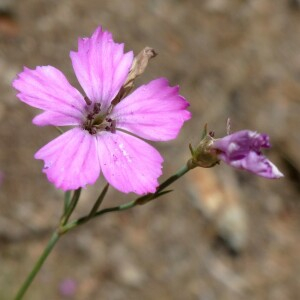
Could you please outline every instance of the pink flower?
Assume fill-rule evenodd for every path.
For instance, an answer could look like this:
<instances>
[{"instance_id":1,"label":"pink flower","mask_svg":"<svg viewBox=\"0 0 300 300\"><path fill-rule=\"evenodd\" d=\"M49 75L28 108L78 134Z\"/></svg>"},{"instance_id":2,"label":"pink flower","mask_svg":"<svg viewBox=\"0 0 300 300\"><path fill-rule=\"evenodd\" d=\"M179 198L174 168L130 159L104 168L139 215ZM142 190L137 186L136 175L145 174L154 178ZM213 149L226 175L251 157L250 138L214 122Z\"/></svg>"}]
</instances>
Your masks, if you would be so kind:
<instances>
[{"instance_id":1,"label":"pink flower","mask_svg":"<svg viewBox=\"0 0 300 300\"><path fill-rule=\"evenodd\" d=\"M65 76L57 69L51 66L38 67L34 70L25 68L13 82L13 87L19 91L18 98L29 105L45 111L34 118L33 123L39 126L51 125L58 126L75 126L43 147L35 154L35 158L44 160L45 165L43 171L55 186L64 190L72 190L94 183L102 172L108 182L117 189L125 193L132 192L139 194L144 194L155 191L158 185L157 178L161 175L161 171L163 159L157 150L139 138L155 141L167 141L176 137L184 122L192 116L186 109L189 105L184 98L180 96L178 87L170 87L166 79L160 78L140 87L117 104L112 103L125 82L133 62L133 55L132 51L124 53L124 45L113 42L111 33L104 31L99 26L90 38L81 38L78 42L78 51L70 53L74 72L86 95L84 96L68 82Z\"/></svg>"},{"instance_id":2,"label":"pink flower","mask_svg":"<svg viewBox=\"0 0 300 300\"><path fill-rule=\"evenodd\" d=\"M261 152L260 148L270 148L269 136L265 134L261 134L248 130L242 130L222 138L215 140L212 147L217 150L218 158L233 167L240 169L246 170L260 176L270 178L279 178L284 176L273 163L266 158Z\"/></svg>"},{"instance_id":3,"label":"pink flower","mask_svg":"<svg viewBox=\"0 0 300 300\"><path fill-rule=\"evenodd\" d=\"M77 287L76 281L72 279L68 278L70 279L66 279L61 282L59 288L60 294L66 297L71 297L75 295Z\"/></svg>"}]
</instances>

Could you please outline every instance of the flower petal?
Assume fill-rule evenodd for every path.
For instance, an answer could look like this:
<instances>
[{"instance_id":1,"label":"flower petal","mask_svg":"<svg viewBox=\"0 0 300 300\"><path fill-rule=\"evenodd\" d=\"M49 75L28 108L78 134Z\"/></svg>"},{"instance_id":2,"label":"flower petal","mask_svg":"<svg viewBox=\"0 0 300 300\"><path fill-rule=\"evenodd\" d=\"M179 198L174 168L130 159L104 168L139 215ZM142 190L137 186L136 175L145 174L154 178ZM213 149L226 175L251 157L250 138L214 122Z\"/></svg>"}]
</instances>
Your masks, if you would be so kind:
<instances>
[{"instance_id":1,"label":"flower petal","mask_svg":"<svg viewBox=\"0 0 300 300\"><path fill-rule=\"evenodd\" d=\"M70 55L75 73L81 85L89 99L94 102L101 103L101 107L104 111L109 107L110 103L117 94L124 83L127 77L133 61L133 54L131 51L124 54L124 44L118 44L113 41L111 33L107 31L102 31L102 27L98 27L91 37L79 39L78 44L78 52L71 51Z\"/></svg>"},{"instance_id":2,"label":"flower petal","mask_svg":"<svg viewBox=\"0 0 300 300\"><path fill-rule=\"evenodd\" d=\"M52 125L55 126L65 126L78 125L80 121L80 119L75 118L71 115L68 115L64 113L55 112L49 111L47 111L40 114L33 118L33 124L40 126Z\"/></svg>"},{"instance_id":3,"label":"flower petal","mask_svg":"<svg viewBox=\"0 0 300 300\"><path fill-rule=\"evenodd\" d=\"M255 151L250 151L246 156L240 159L232 160L234 159L229 159L226 155L222 154L219 155L220 159L231 166L240 169L245 170L260 176L268 178L273 179L279 178L284 176L274 164L270 161L263 155L261 153L253 152Z\"/></svg>"},{"instance_id":4,"label":"flower petal","mask_svg":"<svg viewBox=\"0 0 300 300\"><path fill-rule=\"evenodd\" d=\"M133 136L121 132L117 132L114 134L104 132L97 136L98 140L98 152L102 171L107 181L118 190L125 193L133 192L137 194L141 194L154 193L158 184L157 178L163 173L161 171L163 159L157 150L143 141Z\"/></svg>"},{"instance_id":5,"label":"flower petal","mask_svg":"<svg viewBox=\"0 0 300 300\"><path fill-rule=\"evenodd\" d=\"M18 77L13 82L13 87L20 92L17 96L22 101L31 106L47 111L55 112L55 113L67 116L65 120L61 119L58 124L56 124L54 118L50 117L47 123L47 114L43 116L43 125L67 125L79 124L85 103L83 97L78 90L71 86L70 84L63 74L56 68L49 66L42 66L32 70L25 67L23 72L19 73Z\"/></svg>"},{"instance_id":6,"label":"flower petal","mask_svg":"<svg viewBox=\"0 0 300 300\"><path fill-rule=\"evenodd\" d=\"M183 97L179 95L179 87L170 87L167 80L163 78L160 78L140 87L116 105L111 115L112 119L116 119L116 125L117 127L128 131L143 138L155 141L164 141L176 138L176 137L184 122L191 118L191 113L185 109L190 105Z\"/></svg>"},{"instance_id":7,"label":"flower petal","mask_svg":"<svg viewBox=\"0 0 300 300\"><path fill-rule=\"evenodd\" d=\"M265 134L260 134L254 131L246 130L240 130L242 131L235 132L220 139L217 139L214 143L214 147L222 151L227 153L227 155L233 158L244 156L251 150L256 151L260 151L260 148L270 148L269 136Z\"/></svg>"},{"instance_id":8,"label":"flower petal","mask_svg":"<svg viewBox=\"0 0 300 300\"><path fill-rule=\"evenodd\" d=\"M261 148L270 148L269 136L265 134L260 134L256 132L248 130L242 130L229 135L223 138L218 139L214 141L213 148L218 149L218 157L226 163L236 168L245 170L267 178L279 178L283 176L283 175L274 164L267 159L260 151Z\"/></svg>"},{"instance_id":9,"label":"flower petal","mask_svg":"<svg viewBox=\"0 0 300 300\"><path fill-rule=\"evenodd\" d=\"M100 166L97 151L97 141L95 137L91 135L86 131L79 128L74 128L61 135L43 147L35 154L35 158L44 160L45 163L43 171L47 176L49 181L54 184L58 188L60 188L65 191L68 190L74 190L80 187L84 187L88 184L94 184L100 174Z\"/></svg>"}]
</instances>

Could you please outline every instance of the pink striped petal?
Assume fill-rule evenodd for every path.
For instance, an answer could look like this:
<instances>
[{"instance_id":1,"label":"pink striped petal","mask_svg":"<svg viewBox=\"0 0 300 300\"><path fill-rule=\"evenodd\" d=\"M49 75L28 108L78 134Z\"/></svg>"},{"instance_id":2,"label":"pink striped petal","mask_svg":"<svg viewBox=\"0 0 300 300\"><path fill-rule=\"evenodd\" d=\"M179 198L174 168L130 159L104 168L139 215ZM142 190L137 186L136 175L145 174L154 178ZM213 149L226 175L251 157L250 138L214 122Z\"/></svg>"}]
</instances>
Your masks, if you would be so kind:
<instances>
[{"instance_id":1,"label":"pink striped petal","mask_svg":"<svg viewBox=\"0 0 300 300\"><path fill-rule=\"evenodd\" d=\"M75 118L71 115L67 115L66 113L61 113L49 111L47 111L40 114L33 118L33 124L40 126L52 125L55 126L64 126L68 125L69 126L74 125L78 125L80 122L80 118Z\"/></svg>"},{"instance_id":2,"label":"pink striped petal","mask_svg":"<svg viewBox=\"0 0 300 300\"><path fill-rule=\"evenodd\" d=\"M91 37L79 39L78 44L78 52L71 51L70 55L72 62L74 71L80 83L89 99L94 102L101 103L101 107L104 111L109 107L110 103L117 94L125 81L132 64L133 59L133 55L132 51L128 52L124 54L124 44L118 44L114 42L111 33L107 31L102 31L102 27L98 27Z\"/></svg>"},{"instance_id":3,"label":"pink striped petal","mask_svg":"<svg viewBox=\"0 0 300 300\"><path fill-rule=\"evenodd\" d=\"M85 103L83 97L78 90L71 86L70 84L63 74L56 68L49 66L45 66L41 67L37 67L34 71L25 67L24 69L13 82L13 87L19 91L18 98L27 104L40 109L67 116L64 122L62 117L58 124L55 123L55 118L50 117L48 122L45 114L43 117L43 125L58 125L56 126L65 125L79 124Z\"/></svg>"},{"instance_id":4,"label":"pink striped petal","mask_svg":"<svg viewBox=\"0 0 300 300\"><path fill-rule=\"evenodd\" d=\"M163 159L157 150L143 141L130 135L120 132L113 134L105 132L98 135L98 152L102 171L107 181L118 190L125 193L133 192L139 194L154 193L158 184L157 178L163 173L161 171Z\"/></svg>"},{"instance_id":5,"label":"pink striped petal","mask_svg":"<svg viewBox=\"0 0 300 300\"><path fill-rule=\"evenodd\" d=\"M49 181L59 188L65 191L68 190L74 190L80 187L84 187L88 184L94 184L100 174L100 166L97 151L97 142L96 138L80 128L74 128L61 135L43 147L35 154L35 158L44 160L45 163L43 171L47 176Z\"/></svg>"},{"instance_id":6,"label":"pink striped petal","mask_svg":"<svg viewBox=\"0 0 300 300\"><path fill-rule=\"evenodd\" d=\"M261 152L261 148L270 148L269 136L267 135L248 130L241 130L214 141L212 147L218 151L218 157L226 163L236 168L246 170L260 176L268 178L279 178L284 176L273 163L266 158Z\"/></svg>"},{"instance_id":7,"label":"pink striped petal","mask_svg":"<svg viewBox=\"0 0 300 300\"><path fill-rule=\"evenodd\" d=\"M143 138L155 141L164 141L176 138L183 124L186 120L190 119L191 115L186 109L189 105L187 101L179 94L179 87L170 87L167 80L163 78L160 78L140 87L116 105L111 115L117 122L117 127L128 131Z\"/></svg>"},{"instance_id":8,"label":"pink striped petal","mask_svg":"<svg viewBox=\"0 0 300 300\"><path fill-rule=\"evenodd\" d=\"M284 176L274 164L263 155L254 151L250 151L244 158L242 158L234 160L230 160L223 154L219 155L222 160L230 165L230 166L247 171L266 178L275 179L280 178Z\"/></svg>"}]
</instances>

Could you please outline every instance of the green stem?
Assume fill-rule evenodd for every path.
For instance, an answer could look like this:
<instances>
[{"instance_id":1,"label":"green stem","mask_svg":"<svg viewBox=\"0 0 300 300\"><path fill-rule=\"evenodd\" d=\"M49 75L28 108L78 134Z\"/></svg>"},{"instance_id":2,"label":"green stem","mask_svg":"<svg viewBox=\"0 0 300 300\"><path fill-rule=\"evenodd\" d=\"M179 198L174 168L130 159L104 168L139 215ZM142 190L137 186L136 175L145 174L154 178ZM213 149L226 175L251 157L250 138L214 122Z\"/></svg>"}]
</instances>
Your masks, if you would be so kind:
<instances>
[{"instance_id":1,"label":"green stem","mask_svg":"<svg viewBox=\"0 0 300 300\"><path fill-rule=\"evenodd\" d=\"M140 197L134 200L119 206L112 207L103 209L97 212L92 215L90 214L67 224L61 228L61 233L64 233L80 225L82 225L91 219L105 214L110 212L114 212L127 210L134 207L138 205L144 204L154 199L159 197L161 192L167 187L175 181L181 177L191 169L188 164L187 164L180 168L177 172L177 173L173 175L166 180L161 184L159 186L154 194L148 194Z\"/></svg>"},{"instance_id":2,"label":"green stem","mask_svg":"<svg viewBox=\"0 0 300 300\"><path fill-rule=\"evenodd\" d=\"M74 228L84 224L88 221L96 217L98 217L104 214L111 212L119 211L123 211L131 208L137 205L137 199L119 206L112 207L104 209L101 210L91 216L90 215L86 216L83 217L79 219L69 223L62 227L60 232L63 234L69 231Z\"/></svg>"},{"instance_id":3,"label":"green stem","mask_svg":"<svg viewBox=\"0 0 300 300\"><path fill-rule=\"evenodd\" d=\"M156 192L154 193L156 194L160 192L166 188L168 186L181 177L188 172L192 168L187 164L184 165L184 166L180 168L177 172L166 180L158 187Z\"/></svg>"},{"instance_id":4,"label":"green stem","mask_svg":"<svg viewBox=\"0 0 300 300\"><path fill-rule=\"evenodd\" d=\"M18 300L22 299L25 293L44 263L46 259L63 233L61 229L68 221L77 204L78 203L81 191L81 187L80 189L75 190L72 198L70 202L70 192L66 192L64 202L64 212L60 224L59 229L54 232L47 245L43 252L34 266L31 272L26 279L20 289L14 300Z\"/></svg>"},{"instance_id":5,"label":"green stem","mask_svg":"<svg viewBox=\"0 0 300 300\"><path fill-rule=\"evenodd\" d=\"M40 270L45 261L60 237L60 236L61 235L56 232L54 232L46 247L38 260L34 266L31 272L28 276L19 290L14 300L21 300L23 297L28 288L37 274Z\"/></svg>"},{"instance_id":6,"label":"green stem","mask_svg":"<svg viewBox=\"0 0 300 300\"><path fill-rule=\"evenodd\" d=\"M91 219L105 214L110 212L121 211L127 210L136 206L147 203L149 201L159 197L168 192L169 191L162 192L165 188L181 177L186 173L193 168L189 165L191 164L187 164L180 169L179 169L177 173L173 175L166 180L159 186L154 194L148 194L140 197L134 200L119 206L103 209L97 212L97 210L101 204L108 189L108 185L105 187L95 203L90 213L86 216L74 221L67 223L78 202L81 192L81 188L77 189L74 193L71 201L69 201L69 195L66 193L65 200L64 213L61 219L60 225L58 231L55 231L52 236L42 254L34 266L31 272L21 287L14 300L21 300L30 285L42 266L48 256L59 239L61 235L74 228L85 223Z\"/></svg>"},{"instance_id":7,"label":"green stem","mask_svg":"<svg viewBox=\"0 0 300 300\"><path fill-rule=\"evenodd\" d=\"M81 188L75 190L71 201L69 205L64 212L64 213L61 220L61 226L64 226L68 221L77 204L78 203L81 192Z\"/></svg>"},{"instance_id":8,"label":"green stem","mask_svg":"<svg viewBox=\"0 0 300 300\"><path fill-rule=\"evenodd\" d=\"M101 205L108 190L109 186L108 182L103 189L101 193L95 203L88 216L89 217L91 218L97 211L100 206Z\"/></svg>"},{"instance_id":9,"label":"green stem","mask_svg":"<svg viewBox=\"0 0 300 300\"><path fill-rule=\"evenodd\" d=\"M71 191L67 191L66 193L65 191L64 202L64 215L65 215L67 211L70 204L70 201Z\"/></svg>"}]
</instances>

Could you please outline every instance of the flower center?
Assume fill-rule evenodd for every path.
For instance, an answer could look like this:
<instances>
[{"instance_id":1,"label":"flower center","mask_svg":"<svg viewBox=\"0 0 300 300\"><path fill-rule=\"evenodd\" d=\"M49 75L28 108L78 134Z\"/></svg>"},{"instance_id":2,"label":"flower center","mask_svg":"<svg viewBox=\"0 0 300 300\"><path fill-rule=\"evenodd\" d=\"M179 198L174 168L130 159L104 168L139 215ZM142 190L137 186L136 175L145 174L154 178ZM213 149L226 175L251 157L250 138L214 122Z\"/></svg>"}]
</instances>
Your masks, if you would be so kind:
<instances>
[{"instance_id":1,"label":"flower center","mask_svg":"<svg viewBox=\"0 0 300 300\"><path fill-rule=\"evenodd\" d=\"M100 131L108 131L114 133L115 133L116 129L116 121L110 118L108 113L106 112L101 112L101 104L99 103L93 103L86 97L85 96L85 100L87 104L86 111L87 109L87 114L83 123L83 129L87 130L89 133L93 135Z\"/></svg>"}]
</instances>

